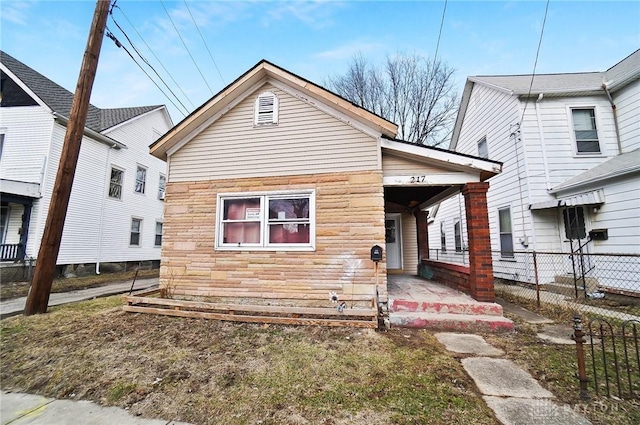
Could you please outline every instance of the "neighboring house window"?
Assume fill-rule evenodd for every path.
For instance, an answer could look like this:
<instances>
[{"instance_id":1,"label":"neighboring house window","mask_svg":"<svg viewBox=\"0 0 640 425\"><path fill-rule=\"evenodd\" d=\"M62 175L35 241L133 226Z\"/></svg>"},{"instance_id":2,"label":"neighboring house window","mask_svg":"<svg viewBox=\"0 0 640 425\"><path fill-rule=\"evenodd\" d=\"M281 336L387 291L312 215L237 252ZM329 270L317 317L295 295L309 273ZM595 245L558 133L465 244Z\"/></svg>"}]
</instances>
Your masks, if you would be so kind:
<instances>
[{"instance_id":1,"label":"neighboring house window","mask_svg":"<svg viewBox=\"0 0 640 425\"><path fill-rule=\"evenodd\" d=\"M234 248L247 247L276 249L280 248L297 249L308 249L313 248L314 238L314 192L304 192L300 193L258 194L245 196L219 195L218 233L216 243L218 248Z\"/></svg>"},{"instance_id":2,"label":"neighboring house window","mask_svg":"<svg viewBox=\"0 0 640 425\"><path fill-rule=\"evenodd\" d=\"M0 160L2 157L2 155L4 143L5 134L4 133L0 133Z\"/></svg>"},{"instance_id":3,"label":"neighboring house window","mask_svg":"<svg viewBox=\"0 0 640 425\"><path fill-rule=\"evenodd\" d=\"M592 108L587 108L583 109L572 109L572 114L573 124L576 142L576 149L578 154L588 154L601 153L600 148L597 131L595 115L595 110Z\"/></svg>"},{"instance_id":4,"label":"neighboring house window","mask_svg":"<svg viewBox=\"0 0 640 425\"><path fill-rule=\"evenodd\" d=\"M156 221L155 234L155 240L154 244L157 248L158 247L162 245L162 236L163 224L164 223Z\"/></svg>"},{"instance_id":5,"label":"neighboring house window","mask_svg":"<svg viewBox=\"0 0 640 425\"><path fill-rule=\"evenodd\" d=\"M0 206L0 244L4 244L6 239L6 234L9 215L9 208L8 204L5 204Z\"/></svg>"},{"instance_id":6,"label":"neighboring house window","mask_svg":"<svg viewBox=\"0 0 640 425\"><path fill-rule=\"evenodd\" d=\"M444 221L440 223L440 236L441 246L441 250L443 253L447 251L446 244L446 238L445 225Z\"/></svg>"},{"instance_id":7,"label":"neighboring house window","mask_svg":"<svg viewBox=\"0 0 640 425\"><path fill-rule=\"evenodd\" d=\"M510 207L506 207L508 208L499 209L499 222L500 240L500 244L501 256L504 257L513 258L514 254L512 228L511 218L510 211Z\"/></svg>"},{"instance_id":8,"label":"neighboring house window","mask_svg":"<svg viewBox=\"0 0 640 425\"><path fill-rule=\"evenodd\" d=\"M486 137L483 137L477 144L478 152L478 156L482 158L489 158L488 147L487 141Z\"/></svg>"},{"instance_id":9,"label":"neighboring house window","mask_svg":"<svg viewBox=\"0 0 640 425\"><path fill-rule=\"evenodd\" d=\"M158 195L158 199L164 200L165 196L166 181L166 177L162 174L159 175Z\"/></svg>"},{"instance_id":10,"label":"neighboring house window","mask_svg":"<svg viewBox=\"0 0 640 425\"><path fill-rule=\"evenodd\" d=\"M278 120L278 98L273 92L265 92L256 97L254 123L255 125L272 124L277 124Z\"/></svg>"},{"instance_id":11,"label":"neighboring house window","mask_svg":"<svg viewBox=\"0 0 640 425\"><path fill-rule=\"evenodd\" d=\"M456 220L454 223L454 231L455 251L458 252L462 252L462 241L461 224L460 220Z\"/></svg>"},{"instance_id":12,"label":"neighboring house window","mask_svg":"<svg viewBox=\"0 0 640 425\"><path fill-rule=\"evenodd\" d=\"M585 224L584 211L583 207L576 207L566 208L563 213L565 229L565 235L567 239L582 239L586 238L586 228Z\"/></svg>"},{"instance_id":13,"label":"neighboring house window","mask_svg":"<svg viewBox=\"0 0 640 425\"><path fill-rule=\"evenodd\" d=\"M112 166L111 172L109 188L108 197L116 199L122 199L122 190L124 174L123 170L113 167Z\"/></svg>"},{"instance_id":14,"label":"neighboring house window","mask_svg":"<svg viewBox=\"0 0 640 425\"><path fill-rule=\"evenodd\" d=\"M145 193L146 181L146 172L147 172L146 168L139 165L138 164L136 172L135 191L135 192L143 194Z\"/></svg>"},{"instance_id":15,"label":"neighboring house window","mask_svg":"<svg viewBox=\"0 0 640 425\"><path fill-rule=\"evenodd\" d=\"M140 246L141 241L142 219L136 218L132 218L131 224L130 241L130 246Z\"/></svg>"}]
</instances>

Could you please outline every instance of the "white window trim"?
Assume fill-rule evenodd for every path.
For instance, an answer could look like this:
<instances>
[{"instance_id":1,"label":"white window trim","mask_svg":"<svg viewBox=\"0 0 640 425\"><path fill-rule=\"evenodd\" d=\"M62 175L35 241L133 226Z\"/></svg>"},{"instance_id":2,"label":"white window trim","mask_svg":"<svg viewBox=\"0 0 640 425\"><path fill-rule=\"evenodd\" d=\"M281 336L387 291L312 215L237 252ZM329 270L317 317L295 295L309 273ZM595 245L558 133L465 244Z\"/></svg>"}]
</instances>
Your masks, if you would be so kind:
<instances>
[{"instance_id":1,"label":"white window trim","mask_svg":"<svg viewBox=\"0 0 640 425\"><path fill-rule=\"evenodd\" d=\"M478 157L488 159L489 157L489 152L488 141L486 136L483 136L477 143ZM484 141L484 145L486 152L486 156L483 156L480 151L480 146Z\"/></svg>"},{"instance_id":2,"label":"white window trim","mask_svg":"<svg viewBox=\"0 0 640 425\"><path fill-rule=\"evenodd\" d=\"M502 237L503 233L507 235L507 232L503 232L501 227L500 220L500 212L503 210L509 210L510 232L508 232L511 236L511 240L512 250L515 251L516 247L515 248L513 217L513 209L511 205L505 205L497 208L497 222L498 242L498 246L500 253L500 257L502 260L506 260L510 261L515 259L515 253L505 255L503 254Z\"/></svg>"},{"instance_id":3,"label":"white window trim","mask_svg":"<svg viewBox=\"0 0 640 425\"><path fill-rule=\"evenodd\" d=\"M166 179L166 175L163 173L159 173L158 188L158 196L157 194L158 199L163 200L165 199L166 193L166 184L167 180ZM161 191L160 185L160 181L161 181L164 176L164 186Z\"/></svg>"},{"instance_id":4,"label":"white window trim","mask_svg":"<svg viewBox=\"0 0 640 425\"><path fill-rule=\"evenodd\" d=\"M157 248L161 248L164 234L164 224L162 220L157 219L155 220L154 235L154 247ZM159 222L162 226L162 233L160 234L161 238L161 243L159 244L160 245L156 244L156 237L158 236L157 231L157 225Z\"/></svg>"},{"instance_id":5,"label":"white window trim","mask_svg":"<svg viewBox=\"0 0 640 425\"><path fill-rule=\"evenodd\" d=\"M279 99L277 95L271 91L264 91L257 96L254 105L254 127L258 127L274 125L278 125L279 113ZM271 121L263 122L259 122L259 114L260 106L259 108L260 99L267 96L273 96L273 115Z\"/></svg>"},{"instance_id":6,"label":"white window trim","mask_svg":"<svg viewBox=\"0 0 640 425\"><path fill-rule=\"evenodd\" d=\"M572 142L573 155L578 158L591 157L601 157L605 156L604 147L601 130L602 126L600 120L600 112L598 106L590 103L591 104L571 104L566 106L569 128L570 137ZM586 153L578 152L578 148L573 117L572 109L593 109L595 116L596 130L600 152L596 153Z\"/></svg>"},{"instance_id":7,"label":"white window trim","mask_svg":"<svg viewBox=\"0 0 640 425\"><path fill-rule=\"evenodd\" d=\"M292 190L290 191L248 192L218 194L216 204L216 220L215 243L215 249L221 251L302 251L310 252L315 251L316 241L316 219L315 214L316 206L315 204L316 190ZM267 214L267 203L268 197L277 197L280 196L294 197L299 196L309 196L309 211L310 239L308 244L267 244L268 220L266 220ZM226 199L243 199L253 197L265 197L261 202L261 244L223 244L223 226L221 225L223 214L223 205L222 201Z\"/></svg>"},{"instance_id":8,"label":"white window trim","mask_svg":"<svg viewBox=\"0 0 640 425\"><path fill-rule=\"evenodd\" d=\"M125 180L126 170L122 167L117 166L113 164L110 165L109 173L109 177L107 193L107 198L112 200L119 201L123 202L125 184ZM120 184L120 197L118 198L109 196L111 185L111 175L113 168L122 172L122 180Z\"/></svg>"},{"instance_id":9,"label":"white window trim","mask_svg":"<svg viewBox=\"0 0 640 425\"><path fill-rule=\"evenodd\" d=\"M148 167L145 166L141 164L136 164L136 168L134 178L134 193L138 194L139 195L146 195L147 191L148 181ZM137 178L138 168L144 169L145 171L145 177L143 190L144 191L140 192L136 190L138 180Z\"/></svg>"},{"instance_id":10,"label":"white window trim","mask_svg":"<svg viewBox=\"0 0 640 425\"><path fill-rule=\"evenodd\" d=\"M459 218L455 218L453 224L453 228L454 252L460 254L464 253L465 249L464 250L463 235L462 224L462 220L458 217ZM459 251L456 245L458 241L456 235L456 231L455 231L457 224L459 227L459 233L460 249Z\"/></svg>"},{"instance_id":11,"label":"white window trim","mask_svg":"<svg viewBox=\"0 0 640 425\"><path fill-rule=\"evenodd\" d=\"M143 238L143 232L144 220L142 217L132 216L130 222L128 237L129 243L129 247L139 248L142 247ZM133 220L139 220L140 222L139 237L139 242L137 245L131 244L131 240L132 228Z\"/></svg>"}]
</instances>

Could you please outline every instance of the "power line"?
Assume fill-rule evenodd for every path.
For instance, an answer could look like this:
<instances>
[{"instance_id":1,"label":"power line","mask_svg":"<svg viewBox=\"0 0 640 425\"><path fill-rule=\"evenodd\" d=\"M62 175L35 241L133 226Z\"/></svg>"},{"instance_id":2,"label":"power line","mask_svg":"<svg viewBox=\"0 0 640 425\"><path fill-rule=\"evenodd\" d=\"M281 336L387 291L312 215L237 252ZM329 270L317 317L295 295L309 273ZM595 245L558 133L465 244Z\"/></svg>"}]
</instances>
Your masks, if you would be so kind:
<instances>
[{"instance_id":1,"label":"power line","mask_svg":"<svg viewBox=\"0 0 640 425\"><path fill-rule=\"evenodd\" d=\"M201 76L206 85L209 89L210 92L213 96L213 92L202 72L198 66L190 51L187 46L178 29L171 17L162 0L159 1L162 5L167 15L175 30L183 44L189 55L191 59Z\"/></svg>"},{"instance_id":2,"label":"power line","mask_svg":"<svg viewBox=\"0 0 640 425\"><path fill-rule=\"evenodd\" d=\"M209 48L199 28L199 27L192 14L186 0L184 0L185 5L198 32L205 46L214 65L223 83L223 85L227 85L218 67L216 62L213 57Z\"/></svg>"},{"instance_id":3,"label":"power line","mask_svg":"<svg viewBox=\"0 0 640 425\"><path fill-rule=\"evenodd\" d=\"M535 57L534 65L529 88L527 96L525 100L525 103L520 121L519 126L522 124L527 107L529 102L537 66L538 59L544 32L548 12L549 4L550 0L547 0L545 10L540 36Z\"/></svg>"},{"instance_id":4,"label":"power line","mask_svg":"<svg viewBox=\"0 0 640 425\"><path fill-rule=\"evenodd\" d=\"M116 6L133 29L151 53L156 60L172 81L179 90L190 104L193 109L195 109L195 106L188 96L161 61L137 29L129 19L122 8Z\"/></svg>"},{"instance_id":5,"label":"power line","mask_svg":"<svg viewBox=\"0 0 640 425\"><path fill-rule=\"evenodd\" d=\"M447 5L447 0L445 0L441 21L439 32L437 42L435 53L433 61L436 62L437 57L439 49L439 47L445 16Z\"/></svg>"},{"instance_id":6,"label":"power line","mask_svg":"<svg viewBox=\"0 0 640 425\"><path fill-rule=\"evenodd\" d=\"M136 53L140 58L156 75L178 102L184 109L188 114L188 109L180 100L173 91L155 69L149 62L140 52L130 38L113 17L114 16L110 15L112 20L125 37L129 43Z\"/></svg>"},{"instance_id":7,"label":"power line","mask_svg":"<svg viewBox=\"0 0 640 425\"><path fill-rule=\"evenodd\" d=\"M118 40L108 27L107 28L106 36L114 41L117 47L122 48L130 57L143 72L154 84L163 94L180 113L184 116L187 116L180 109L166 93L162 89L136 60L126 47Z\"/></svg>"}]
</instances>

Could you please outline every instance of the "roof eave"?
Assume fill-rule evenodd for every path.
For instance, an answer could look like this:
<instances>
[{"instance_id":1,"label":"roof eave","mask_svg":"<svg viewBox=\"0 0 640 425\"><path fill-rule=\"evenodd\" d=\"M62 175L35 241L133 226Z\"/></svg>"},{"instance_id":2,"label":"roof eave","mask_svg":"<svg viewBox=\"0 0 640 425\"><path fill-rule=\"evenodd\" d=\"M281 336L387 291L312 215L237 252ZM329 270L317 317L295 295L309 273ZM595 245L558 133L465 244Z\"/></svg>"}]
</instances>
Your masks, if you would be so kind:
<instances>
[{"instance_id":1,"label":"roof eave","mask_svg":"<svg viewBox=\"0 0 640 425\"><path fill-rule=\"evenodd\" d=\"M126 145L98 132L87 127L84 127L83 134L99 142L107 145L115 149L128 149ZM68 118L53 111L53 114L55 121L60 123L66 127L69 121Z\"/></svg>"}]
</instances>

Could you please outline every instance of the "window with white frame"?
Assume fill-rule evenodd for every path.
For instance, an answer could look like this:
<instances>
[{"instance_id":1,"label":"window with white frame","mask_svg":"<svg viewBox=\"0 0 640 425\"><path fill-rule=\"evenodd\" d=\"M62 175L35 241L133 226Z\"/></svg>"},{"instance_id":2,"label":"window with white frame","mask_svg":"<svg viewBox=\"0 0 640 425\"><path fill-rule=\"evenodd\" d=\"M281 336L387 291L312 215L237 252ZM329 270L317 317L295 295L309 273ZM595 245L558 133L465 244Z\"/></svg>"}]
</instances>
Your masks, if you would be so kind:
<instances>
[{"instance_id":1,"label":"window with white frame","mask_svg":"<svg viewBox=\"0 0 640 425\"><path fill-rule=\"evenodd\" d=\"M595 110L594 108L574 108L571 109L576 145L576 152L579 154L597 154L601 153L596 123Z\"/></svg>"},{"instance_id":2,"label":"window with white frame","mask_svg":"<svg viewBox=\"0 0 640 425\"><path fill-rule=\"evenodd\" d=\"M479 141L477 142L478 154L479 157L484 158L489 158L488 146L486 137L484 137Z\"/></svg>"},{"instance_id":3,"label":"window with white frame","mask_svg":"<svg viewBox=\"0 0 640 425\"><path fill-rule=\"evenodd\" d=\"M158 221L156 221L155 230L155 235L154 246L158 247L162 245L162 239L163 223Z\"/></svg>"},{"instance_id":4,"label":"window with white frame","mask_svg":"<svg viewBox=\"0 0 640 425\"><path fill-rule=\"evenodd\" d=\"M161 174L159 175L158 194L158 199L164 200L165 198L166 179L165 175Z\"/></svg>"},{"instance_id":5,"label":"window with white frame","mask_svg":"<svg viewBox=\"0 0 640 425\"><path fill-rule=\"evenodd\" d=\"M512 229L512 223L511 218L510 207L506 207L498 210L499 218L500 246L501 257L506 258L514 258L514 252Z\"/></svg>"},{"instance_id":6,"label":"window with white frame","mask_svg":"<svg viewBox=\"0 0 640 425\"><path fill-rule=\"evenodd\" d=\"M136 193L145 194L147 169L141 165L137 165L136 174L135 186L134 190Z\"/></svg>"},{"instance_id":7,"label":"window with white frame","mask_svg":"<svg viewBox=\"0 0 640 425\"><path fill-rule=\"evenodd\" d=\"M2 154L4 145L5 134L4 133L0 133L0 159L2 158Z\"/></svg>"},{"instance_id":8,"label":"window with white frame","mask_svg":"<svg viewBox=\"0 0 640 425\"><path fill-rule=\"evenodd\" d=\"M218 202L217 234L216 243L217 248L226 249L274 249L308 250L313 249L315 237L314 208L314 192L289 192L287 193L262 193L247 195L219 195Z\"/></svg>"},{"instance_id":9,"label":"window with white frame","mask_svg":"<svg viewBox=\"0 0 640 425\"><path fill-rule=\"evenodd\" d=\"M277 124L278 122L278 97L273 93L268 91L262 93L256 98L254 110L254 125Z\"/></svg>"},{"instance_id":10,"label":"window with white frame","mask_svg":"<svg viewBox=\"0 0 640 425\"><path fill-rule=\"evenodd\" d=\"M130 246L140 246L141 244L142 219L133 217L131 221L130 242Z\"/></svg>"},{"instance_id":11,"label":"window with white frame","mask_svg":"<svg viewBox=\"0 0 640 425\"><path fill-rule=\"evenodd\" d=\"M462 240L461 223L459 219L454 222L454 233L455 251L458 252L462 252Z\"/></svg>"},{"instance_id":12,"label":"window with white frame","mask_svg":"<svg viewBox=\"0 0 640 425\"><path fill-rule=\"evenodd\" d=\"M441 250L444 254L447 250L446 243L446 239L445 224L443 220L440 224L440 234Z\"/></svg>"},{"instance_id":13,"label":"window with white frame","mask_svg":"<svg viewBox=\"0 0 640 425\"><path fill-rule=\"evenodd\" d=\"M108 197L116 199L122 199L122 189L124 177L124 170L117 168L112 166L111 169L109 186Z\"/></svg>"}]
</instances>

